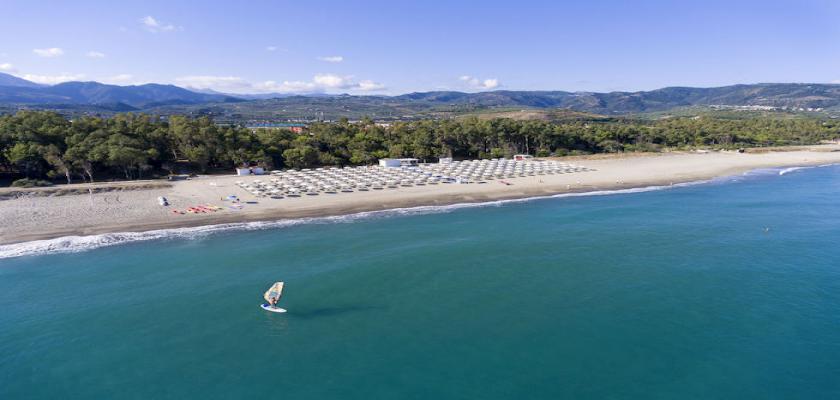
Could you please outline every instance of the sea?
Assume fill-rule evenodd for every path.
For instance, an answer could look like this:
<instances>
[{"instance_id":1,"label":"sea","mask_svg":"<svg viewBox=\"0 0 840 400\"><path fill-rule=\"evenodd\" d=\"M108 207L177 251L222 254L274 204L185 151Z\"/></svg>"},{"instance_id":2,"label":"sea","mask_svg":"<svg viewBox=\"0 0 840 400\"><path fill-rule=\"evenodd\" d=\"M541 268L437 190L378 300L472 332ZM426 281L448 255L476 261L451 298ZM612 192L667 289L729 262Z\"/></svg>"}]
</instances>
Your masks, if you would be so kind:
<instances>
[{"instance_id":1,"label":"sea","mask_svg":"<svg viewBox=\"0 0 840 400\"><path fill-rule=\"evenodd\" d=\"M840 399L840 165L811 168L768 169L692 184L489 203L393 210L339 217L61 239L0 247L0 399L811 399ZM261 310L263 292L276 281L284 281L283 314Z\"/></svg>"}]
</instances>

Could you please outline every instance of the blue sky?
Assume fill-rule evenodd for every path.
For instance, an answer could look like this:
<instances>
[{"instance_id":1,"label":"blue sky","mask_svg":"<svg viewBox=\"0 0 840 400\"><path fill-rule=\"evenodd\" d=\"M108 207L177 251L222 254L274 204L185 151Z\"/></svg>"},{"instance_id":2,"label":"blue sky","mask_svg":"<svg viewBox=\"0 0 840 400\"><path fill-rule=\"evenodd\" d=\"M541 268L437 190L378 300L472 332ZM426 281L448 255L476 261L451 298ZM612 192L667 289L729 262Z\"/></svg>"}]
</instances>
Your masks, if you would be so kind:
<instances>
[{"instance_id":1,"label":"blue sky","mask_svg":"<svg viewBox=\"0 0 840 400\"><path fill-rule=\"evenodd\" d=\"M581 91L646 90L669 86L709 86L762 82L840 82L840 2L827 0L773 1L505 1L246 1L31 1L3 0L0 11L0 71L44 83L72 80L94 80L118 84L157 82L236 93L277 92L309 92L390 94L436 90L558 90Z\"/></svg>"}]
</instances>

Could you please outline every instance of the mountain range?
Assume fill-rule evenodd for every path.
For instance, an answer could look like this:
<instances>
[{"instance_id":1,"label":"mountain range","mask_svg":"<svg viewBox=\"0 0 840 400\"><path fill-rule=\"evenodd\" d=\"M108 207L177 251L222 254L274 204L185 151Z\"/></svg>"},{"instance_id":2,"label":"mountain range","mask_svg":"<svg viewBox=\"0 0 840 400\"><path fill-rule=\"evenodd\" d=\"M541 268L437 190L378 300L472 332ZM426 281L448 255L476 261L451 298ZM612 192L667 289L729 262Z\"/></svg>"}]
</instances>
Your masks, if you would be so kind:
<instances>
[{"instance_id":1,"label":"mountain range","mask_svg":"<svg viewBox=\"0 0 840 400\"><path fill-rule=\"evenodd\" d=\"M96 82L67 82L49 86L41 85L7 74L0 73L0 103L24 104L29 105L57 105L62 104L104 106L111 106L118 109L131 110L138 110L165 105L182 104L213 103L242 100L231 96L220 94L205 94L192 91L172 85L150 84L127 86L109 85Z\"/></svg>"},{"instance_id":2,"label":"mountain range","mask_svg":"<svg viewBox=\"0 0 840 400\"><path fill-rule=\"evenodd\" d=\"M209 91L200 92L171 85L153 84L122 86L90 82L67 82L49 86L37 84L11 75L0 73L0 104L7 110L18 108L39 108L81 112L98 112L143 111L163 114L182 113L197 115L207 114L229 119L332 118L342 117L355 118L366 115L382 118L411 118L458 114L490 109L563 109L607 115L616 115L665 111L681 107L702 106L755 106L840 112L840 84L775 83L745 84L710 88L670 87L650 91L622 92L514 91L503 90L469 93L450 91L421 92L392 96L262 94L235 95Z\"/></svg>"},{"instance_id":3,"label":"mountain range","mask_svg":"<svg viewBox=\"0 0 840 400\"><path fill-rule=\"evenodd\" d=\"M37 88L44 86L21 78L16 77L10 74L0 73L0 87L14 87Z\"/></svg>"}]
</instances>

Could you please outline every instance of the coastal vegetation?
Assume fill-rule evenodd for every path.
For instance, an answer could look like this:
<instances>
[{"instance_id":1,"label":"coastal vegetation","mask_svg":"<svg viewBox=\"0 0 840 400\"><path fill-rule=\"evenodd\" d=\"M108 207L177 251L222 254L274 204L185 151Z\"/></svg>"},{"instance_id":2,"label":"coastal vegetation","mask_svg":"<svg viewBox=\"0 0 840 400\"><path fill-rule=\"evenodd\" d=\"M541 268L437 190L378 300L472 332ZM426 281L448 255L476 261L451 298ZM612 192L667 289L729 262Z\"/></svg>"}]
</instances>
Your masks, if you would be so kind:
<instances>
[{"instance_id":1,"label":"coastal vegetation","mask_svg":"<svg viewBox=\"0 0 840 400\"><path fill-rule=\"evenodd\" d=\"M0 116L0 171L17 178L30 179L26 184L45 179L68 182L113 179L138 179L182 172L210 172L253 163L269 168L296 168L374 164L377 159L391 157L415 157L430 162L443 155L458 158L494 158L524 153L542 156L645 151L696 148L727 148L813 144L840 136L840 121L826 118L751 118L677 117L652 120L625 118L577 117L561 121L519 120L507 118L484 119L476 117L441 120L423 120L378 124L368 117L352 123L345 119L332 123L313 123L301 134L285 129L248 129L240 126L215 124L212 119L125 113L106 118L90 116L68 119L58 113L43 111L20 111L15 114Z\"/></svg>"}]
</instances>

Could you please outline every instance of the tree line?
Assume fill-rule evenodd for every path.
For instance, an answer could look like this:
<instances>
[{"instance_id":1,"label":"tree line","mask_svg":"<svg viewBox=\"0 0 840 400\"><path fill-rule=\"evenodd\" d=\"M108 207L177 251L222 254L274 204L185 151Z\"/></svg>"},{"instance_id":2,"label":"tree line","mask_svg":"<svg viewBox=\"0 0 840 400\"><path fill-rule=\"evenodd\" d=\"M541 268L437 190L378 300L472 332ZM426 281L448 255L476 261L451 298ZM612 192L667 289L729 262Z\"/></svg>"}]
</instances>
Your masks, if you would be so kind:
<instances>
[{"instance_id":1,"label":"tree line","mask_svg":"<svg viewBox=\"0 0 840 400\"><path fill-rule=\"evenodd\" d=\"M86 116L70 120L56 113L43 111L20 111L12 115L0 116L0 171L25 178L92 182L97 179L140 179L188 169L194 172L205 172L254 163L270 169L374 164L380 158L411 157L432 161L442 156L461 158L499 158L523 153L539 156L640 151L702 147L725 148L809 144L840 136L840 122L831 119L805 118L780 119L767 118L726 119L710 117L679 117L649 121L629 119L554 122L472 118L399 122L384 126L366 118L359 122L314 123L302 135L285 129L247 129L243 127L217 125L210 118L166 117L127 113L108 118Z\"/></svg>"}]
</instances>

